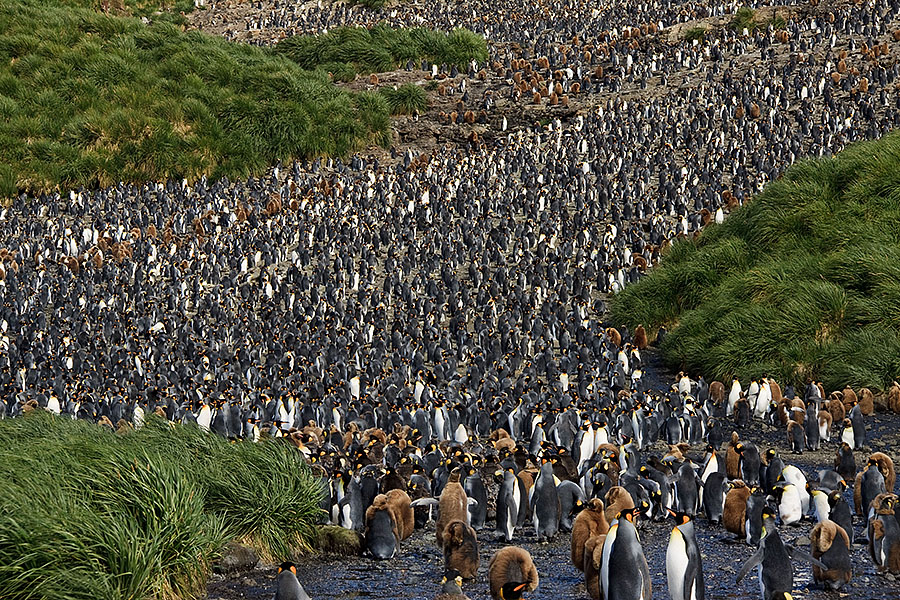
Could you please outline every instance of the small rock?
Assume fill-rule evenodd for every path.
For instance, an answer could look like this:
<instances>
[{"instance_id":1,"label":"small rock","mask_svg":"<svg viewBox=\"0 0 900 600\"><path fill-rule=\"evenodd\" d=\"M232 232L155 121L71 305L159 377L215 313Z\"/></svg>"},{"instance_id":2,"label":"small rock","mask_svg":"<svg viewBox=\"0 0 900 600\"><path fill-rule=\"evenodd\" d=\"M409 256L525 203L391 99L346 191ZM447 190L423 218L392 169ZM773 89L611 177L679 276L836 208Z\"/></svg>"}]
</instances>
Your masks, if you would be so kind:
<instances>
[{"instance_id":1,"label":"small rock","mask_svg":"<svg viewBox=\"0 0 900 600\"><path fill-rule=\"evenodd\" d=\"M256 586L257 582L253 579L248 577L246 577L241 580L242 585L248 586L249 587Z\"/></svg>"},{"instance_id":2,"label":"small rock","mask_svg":"<svg viewBox=\"0 0 900 600\"><path fill-rule=\"evenodd\" d=\"M259 559L256 553L252 548L233 542L230 542L223 547L221 559L214 565L214 571L220 573L231 573L251 570L258 564Z\"/></svg>"},{"instance_id":3,"label":"small rock","mask_svg":"<svg viewBox=\"0 0 900 600\"><path fill-rule=\"evenodd\" d=\"M887 573L885 573L885 577L888 581L893 582L896 580L896 576L893 574L889 572Z\"/></svg>"},{"instance_id":4,"label":"small rock","mask_svg":"<svg viewBox=\"0 0 900 600\"><path fill-rule=\"evenodd\" d=\"M808 546L811 542L810 538L806 536L800 536L802 537L798 537L795 541L795 544L801 546Z\"/></svg>"}]
</instances>

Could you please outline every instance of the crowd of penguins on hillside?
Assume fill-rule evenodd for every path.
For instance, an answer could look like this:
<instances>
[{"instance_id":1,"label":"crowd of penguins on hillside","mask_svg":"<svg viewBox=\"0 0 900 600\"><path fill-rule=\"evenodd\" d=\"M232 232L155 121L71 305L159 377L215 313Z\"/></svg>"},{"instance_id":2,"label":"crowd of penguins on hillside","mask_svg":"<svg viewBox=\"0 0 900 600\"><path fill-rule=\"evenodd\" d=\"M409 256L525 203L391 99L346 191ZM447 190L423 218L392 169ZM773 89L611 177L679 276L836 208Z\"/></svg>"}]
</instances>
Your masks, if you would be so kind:
<instances>
[{"instance_id":1,"label":"crowd of penguins on hillside","mask_svg":"<svg viewBox=\"0 0 900 600\"><path fill-rule=\"evenodd\" d=\"M360 156L290 163L245 181L172 181L17 197L0 215L0 418L42 410L120 430L141 426L151 413L232 439L286 438L322 470L331 521L363 534L369 554L384 559L395 554L415 523L435 518L438 543L448 558L447 594L461 598L456 577L471 574L473 551L489 510L504 541L520 540L525 525L542 541L571 528L574 565L584 571L590 595L611 600L649 598L649 579L634 524L675 513L669 586L673 598L701 598L703 580L691 523L700 515L758 545L764 600L787 597L791 590L790 557L807 557L782 543L777 528L815 514L811 557L815 576L831 587L849 579L851 566L841 544L855 537L844 486L857 490L854 511L879 569L900 571L900 543L891 459L877 452L857 469L853 455L864 445L868 394L828 394L814 385L794 395L763 378L745 389L680 379L673 390L648 391L643 381L644 332L621 333L604 325L605 298L641 277L674 238L695 235L747 199L799 158L832 154L852 141L878 137L899 120L894 22L900 3L880 1L790 12L785 29L714 30L702 41L664 41L662 28L685 19L732 13L736 6L624 1L604 9L577 2L433 2L409 12L374 13L333 3L306 11L283 2L248 28L318 32L337 25L388 20L397 24L470 27L490 39L491 60L466 70L424 64L460 104L454 122L470 111L502 133L493 110L505 102L563 106L568 98L595 97L597 103L572 115L510 129L494 140L417 155L408 149L383 162ZM813 477L729 433L757 418L783 424L789 451L841 442L836 468ZM514 599L537 588L537 572L524 550L511 546L498 552L489 570L492 597ZM303 597L289 564L279 576L281 600ZM479 97L469 97L466 81L499 81ZM664 458L648 453L657 439L672 445ZM693 457L684 444L710 445L705 457ZM900 386L887 394L900 409Z\"/></svg>"},{"instance_id":2,"label":"crowd of penguins on hillside","mask_svg":"<svg viewBox=\"0 0 900 600\"><path fill-rule=\"evenodd\" d=\"M640 199L649 193L685 197L688 207L735 204L757 191L801 157L831 155L853 140L877 138L900 123L897 52L900 29L895 21L900 4L897 0L786 7L761 19L763 26L735 29L726 25L742 3L616 1L602 7L582 0L429 2L375 11L350 3L295 3L267 0L255 3L256 10L239 18L212 9L200 25L223 30L226 37L267 45L289 35L319 34L342 25L370 26L381 21L402 27L423 26L439 29L468 28L486 37L491 57L487 64L463 68L410 61L407 70L424 70L440 82L440 92L456 100L455 109L439 115L448 123L487 125L490 132L507 130L509 106L541 107L567 114L570 103L593 113L588 125L571 124L558 154L565 162L580 164L599 180L598 194L638 211ZM670 35L668 29L691 20L720 19L699 40L683 39L684 30ZM784 21L784 29L765 23L773 14Z\"/></svg>"},{"instance_id":3,"label":"crowd of penguins on hillside","mask_svg":"<svg viewBox=\"0 0 900 600\"><path fill-rule=\"evenodd\" d=\"M367 553L376 559L393 559L414 529L434 525L436 542L444 557L445 576L439 600L465 599L461 586L479 578L479 540L485 537L508 544L527 538L547 543L559 535L570 535L572 564L584 574L586 589L593 600L650 600L651 578L638 533L643 522L675 520L667 548L665 565L669 596L674 600L704 599L704 573L694 524L697 519L735 535L757 549L737 574L738 582L755 567L759 569L762 600L791 599L794 560L811 562L814 582L829 590L840 590L852 579L851 544L861 536L878 571L900 575L900 512L893 459L883 452L862 452L866 462L858 468L855 456L866 448L866 419L876 409L871 391L846 389L826 395L821 385L811 381L800 394L765 377L744 388L736 378L729 387L681 375L668 390L645 391L639 378L622 390L611 384L593 403L570 402L565 376L557 382L563 402L531 410L526 401L488 412L467 410L465 404L390 411L377 402L354 414L336 409L332 416L297 406L308 425L289 434L328 487L321 506L331 523L359 532ZM507 544L495 553L488 567L488 583L493 600L522 598L539 586L538 570L527 549ZM728 428L745 428L758 419L782 428L791 453L835 447L834 461L811 474L791 464L774 446L763 450ZM608 358L626 371L640 369L641 330L630 343L612 328L604 334L604 344L620 351ZM812 521L808 549L787 544L778 530ZM301 590L290 562L279 570L279 585ZM429 383L417 383L410 391L417 403L431 392ZM900 385L888 392L888 402L900 403Z\"/></svg>"}]
</instances>

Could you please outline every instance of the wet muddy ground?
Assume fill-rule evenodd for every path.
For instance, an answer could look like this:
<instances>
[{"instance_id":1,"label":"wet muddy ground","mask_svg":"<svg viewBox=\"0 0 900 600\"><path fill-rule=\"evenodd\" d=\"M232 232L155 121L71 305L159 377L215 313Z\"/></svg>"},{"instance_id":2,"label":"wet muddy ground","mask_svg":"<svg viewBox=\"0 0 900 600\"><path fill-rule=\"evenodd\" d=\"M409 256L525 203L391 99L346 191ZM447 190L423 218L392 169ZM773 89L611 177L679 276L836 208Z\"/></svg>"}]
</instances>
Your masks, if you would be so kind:
<instances>
[{"instance_id":1,"label":"wet muddy ground","mask_svg":"<svg viewBox=\"0 0 900 600\"><path fill-rule=\"evenodd\" d=\"M307 558L298 564L299 579L312 599L432 599L439 591L443 568L442 557L435 544L433 528L417 532L402 544L400 555L389 561L376 561L366 557L320 556ZM720 526L708 524L702 516L697 518L697 529L704 565L707 599L760 598L759 586L755 570L738 585L735 574L754 551L741 540L736 540ZM798 600L835 600L841 598L865 600L900 600L900 578L877 575L865 545L857 543L852 546L853 580L841 593L826 592L812 583L810 565L800 562L794 564L794 598ZM581 573L571 565L569 533L560 533L551 544L538 544L527 526L524 535L514 541L532 554L540 575L540 587L528 598L561 599L589 599ZM762 449L776 447L786 464L794 464L803 470L809 479L816 479L816 471L831 466L838 443L835 437L819 451L793 455L787 450L783 429L757 422L740 432L741 438L755 442ZM270 565L247 574L213 580L208 587L209 599L221 600L273 598L275 593L275 567ZM642 523L640 536L653 580L653 599L668 599L665 569L665 555L671 523ZM864 465L869 452L884 451L897 460L900 446L900 416L879 413L867 418L868 434L867 448L856 453L857 465ZM478 533L481 546L481 566L477 580L464 583L463 590L471 600L488 600L487 568L491 555L505 544L496 541L490 520L487 528ZM647 375L650 388L664 387L672 378L654 353L649 353ZM782 527L783 539L804 543L814 522L806 521L795 527ZM863 521L855 519L857 542L866 535ZM659 443L644 456L652 452L664 453L665 446ZM847 490L846 499L853 507L852 490ZM694 447L697 456L702 455L702 446Z\"/></svg>"},{"instance_id":2,"label":"wet muddy ground","mask_svg":"<svg viewBox=\"0 0 900 600\"><path fill-rule=\"evenodd\" d=\"M389 561L376 561L368 558L328 556L308 559L297 566L299 578L312 600L361 598L382 599L431 599L438 593L443 572L442 559L436 548L432 531L418 532L403 543L401 555ZM739 584L734 581L742 563L754 552L746 544L735 540L720 527L709 527L701 517L698 521L698 540L703 556L707 599L759 598L757 577L752 573ZM561 599L588 599L581 573L570 564L569 534L560 534L553 543L541 545L526 531L525 537L516 542L532 554L540 575L540 587L530 598ZM900 583L876 574L864 545L855 544L852 549L854 578L842 593L827 592L811 586L811 570L807 564L794 564L795 599L832 600L839 598L894 600L900 597ZM273 598L275 591L275 569L259 569L240 578L213 582L209 587L210 599ZM641 530L641 539L653 579L653 599L668 599L665 570L665 552L671 526L667 523L646 523ZM492 541L493 531L481 531L481 568L477 580L464 583L463 590L471 600L488 600L487 566L492 554L505 544ZM805 523L797 527L783 528L784 539L791 540L807 534L812 524ZM857 534L862 531L858 523Z\"/></svg>"}]
</instances>

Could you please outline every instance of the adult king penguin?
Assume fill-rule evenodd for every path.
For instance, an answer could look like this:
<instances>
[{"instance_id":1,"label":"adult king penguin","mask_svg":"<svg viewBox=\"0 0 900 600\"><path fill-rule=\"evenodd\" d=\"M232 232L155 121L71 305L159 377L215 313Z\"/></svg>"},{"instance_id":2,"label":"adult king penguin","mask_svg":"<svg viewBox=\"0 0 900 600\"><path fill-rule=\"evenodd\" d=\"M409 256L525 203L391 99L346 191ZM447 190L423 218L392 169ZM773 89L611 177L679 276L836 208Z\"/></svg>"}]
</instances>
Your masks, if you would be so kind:
<instances>
[{"instance_id":1,"label":"adult king penguin","mask_svg":"<svg viewBox=\"0 0 900 600\"><path fill-rule=\"evenodd\" d=\"M635 508L629 508L619 513L608 533L603 548L600 578L604 600L651 600L651 582L648 565L642 550L637 531L633 522Z\"/></svg>"}]
</instances>

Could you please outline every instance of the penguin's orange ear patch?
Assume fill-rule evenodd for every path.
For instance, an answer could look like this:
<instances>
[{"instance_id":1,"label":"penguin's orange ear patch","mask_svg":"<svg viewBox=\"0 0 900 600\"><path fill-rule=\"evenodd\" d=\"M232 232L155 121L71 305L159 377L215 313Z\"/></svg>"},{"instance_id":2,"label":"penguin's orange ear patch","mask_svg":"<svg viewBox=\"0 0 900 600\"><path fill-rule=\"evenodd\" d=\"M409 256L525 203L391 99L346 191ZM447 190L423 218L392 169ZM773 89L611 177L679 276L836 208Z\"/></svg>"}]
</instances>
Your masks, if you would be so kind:
<instances>
[{"instance_id":1,"label":"penguin's orange ear patch","mask_svg":"<svg viewBox=\"0 0 900 600\"><path fill-rule=\"evenodd\" d=\"M290 568L290 571L295 575L297 575L297 571L296 567L292 565Z\"/></svg>"}]
</instances>

